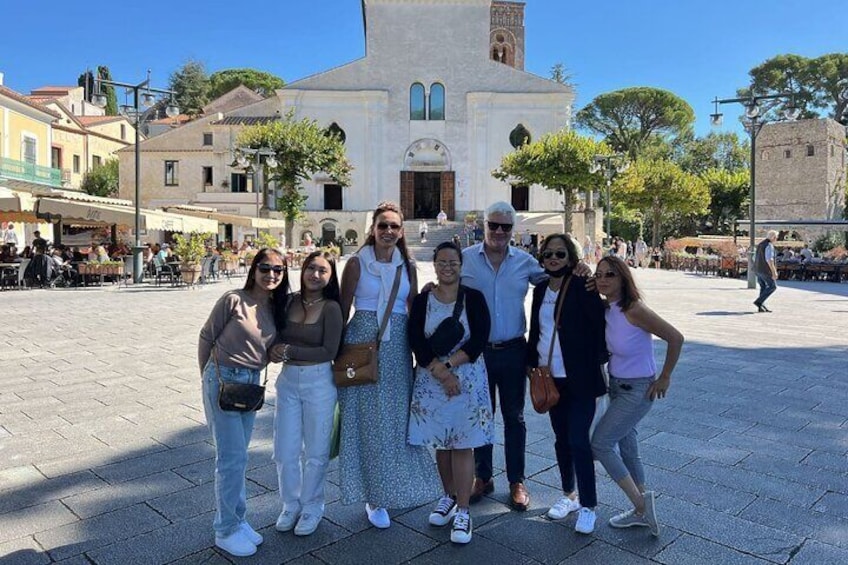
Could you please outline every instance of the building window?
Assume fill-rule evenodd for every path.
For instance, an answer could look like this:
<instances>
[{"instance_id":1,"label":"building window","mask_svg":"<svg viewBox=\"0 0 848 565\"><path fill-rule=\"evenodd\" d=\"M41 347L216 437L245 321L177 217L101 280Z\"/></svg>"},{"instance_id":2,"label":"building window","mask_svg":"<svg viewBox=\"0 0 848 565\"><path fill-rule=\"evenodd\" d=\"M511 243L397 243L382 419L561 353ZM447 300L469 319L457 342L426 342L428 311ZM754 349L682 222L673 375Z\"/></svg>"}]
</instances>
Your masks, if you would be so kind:
<instances>
[{"instance_id":1,"label":"building window","mask_svg":"<svg viewBox=\"0 0 848 565\"><path fill-rule=\"evenodd\" d=\"M513 185L511 188L511 204L516 211L529 211L529 187L526 185Z\"/></svg>"},{"instance_id":2,"label":"building window","mask_svg":"<svg viewBox=\"0 0 848 565\"><path fill-rule=\"evenodd\" d=\"M102 164L102 160L101 156L97 155L93 155L92 160L92 169L94 169L99 168Z\"/></svg>"},{"instance_id":3,"label":"building window","mask_svg":"<svg viewBox=\"0 0 848 565\"><path fill-rule=\"evenodd\" d=\"M233 193L242 193L247 192L247 175L243 173L232 173L230 186Z\"/></svg>"},{"instance_id":4,"label":"building window","mask_svg":"<svg viewBox=\"0 0 848 565\"><path fill-rule=\"evenodd\" d=\"M342 193L342 187L337 184L324 184L324 210L343 210Z\"/></svg>"},{"instance_id":5,"label":"building window","mask_svg":"<svg viewBox=\"0 0 848 565\"><path fill-rule=\"evenodd\" d=\"M57 169L62 169L62 149L58 147L51 147L51 167Z\"/></svg>"},{"instance_id":6,"label":"building window","mask_svg":"<svg viewBox=\"0 0 848 565\"><path fill-rule=\"evenodd\" d=\"M439 83L433 83L430 88L429 107L429 120L445 120L445 89L443 85Z\"/></svg>"},{"instance_id":7,"label":"building window","mask_svg":"<svg viewBox=\"0 0 848 565\"><path fill-rule=\"evenodd\" d=\"M519 123L510 133L509 138L510 144L517 149L523 145L531 143L531 134L524 125Z\"/></svg>"},{"instance_id":8,"label":"building window","mask_svg":"<svg viewBox=\"0 0 848 565\"><path fill-rule=\"evenodd\" d=\"M809 143L806 147L806 155L809 157L815 156L815 149L814 145L810 144Z\"/></svg>"},{"instance_id":9,"label":"building window","mask_svg":"<svg viewBox=\"0 0 848 565\"><path fill-rule=\"evenodd\" d=\"M165 186L179 186L179 172L178 165L179 161L166 160L164 163L165 181Z\"/></svg>"},{"instance_id":10,"label":"building window","mask_svg":"<svg viewBox=\"0 0 848 565\"><path fill-rule=\"evenodd\" d=\"M203 167L202 170L203 182L204 186L209 186L213 185L213 167Z\"/></svg>"},{"instance_id":11,"label":"building window","mask_svg":"<svg viewBox=\"0 0 848 565\"><path fill-rule=\"evenodd\" d=\"M125 140L126 138L126 126L125 124L121 124L120 127L120 136L122 140Z\"/></svg>"},{"instance_id":12,"label":"building window","mask_svg":"<svg viewBox=\"0 0 848 565\"><path fill-rule=\"evenodd\" d=\"M78 155L73 155L73 173L78 174L80 173L80 156Z\"/></svg>"},{"instance_id":13,"label":"building window","mask_svg":"<svg viewBox=\"0 0 848 565\"><path fill-rule=\"evenodd\" d=\"M203 133L203 146L212 146L213 144L213 133Z\"/></svg>"},{"instance_id":14,"label":"building window","mask_svg":"<svg viewBox=\"0 0 848 565\"><path fill-rule=\"evenodd\" d=\"M791 158L791 151L790 149L786 149L785 151L784 149L784 158L788 158L787 159Z\"/></svg>"},{"instance_id":15,"label":"building window","mask_svg":"<svg viewBox=\"0 0 848 565\"><path fill-rule=\"evenodd\" d=\"M35 137L24 136L23 141L23 154L25 162L33 165L37 164L37 141Z\"/></svg>"},{"instance_id":16,"label":"building window","mask_svg":"<svg viewBox=\"0 0 848 565\"><path fill-rule=\"evenodd\" d=\"M343 145L346 141L346 134L344 130L334 121L326 130L328 136L337 136Z\"/></svg>"},{"instance_id":17,"label":"building window","mask_svg":"<svg viewBox=\"0 0 848 565\"><path fill-rule=\"evenodd\" d=\"M425 109L425 90L423 84L419 83L414 83L410 89L410 120L426 120Z\"/></svg>"}]
</instances>

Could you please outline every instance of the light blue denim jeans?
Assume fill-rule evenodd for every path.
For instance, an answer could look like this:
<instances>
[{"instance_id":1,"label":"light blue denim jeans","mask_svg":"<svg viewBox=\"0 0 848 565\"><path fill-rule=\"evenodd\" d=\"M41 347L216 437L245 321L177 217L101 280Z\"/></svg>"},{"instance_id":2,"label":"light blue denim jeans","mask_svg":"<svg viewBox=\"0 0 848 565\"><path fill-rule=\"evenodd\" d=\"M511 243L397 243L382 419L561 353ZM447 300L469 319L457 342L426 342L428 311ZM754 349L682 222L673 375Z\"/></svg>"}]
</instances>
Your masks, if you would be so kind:
<instances>
[{"instance_id":1,"label":"light blue denim jeans","mask_svg":"<svg viewBox=\"0 0 848 565\"><path fill-rule=\"evenodd\" d=\"M215 364L210 360L205 367L203 375L203 397L206 420L214 440L216 452L215 471L215 486L216 512L213 524L213 528L217 536L226 537L235 532L245 520L246 499L245 473L248 460L248 448L253 430L256 412L222 411L218 405L218 381ZM259 384L260 370L254 369L229 367L219 364L220 376L224 381Z\"/></svg>"},{"instance_id":2,"label":"light blue denim jeans","mask_svg":"<svg viewBox=\"0 0 848 565\"><path fill-rule=\"evenodd\" d=\"M609 384L610 403L606 412L597 424L591 440L593 454L602 464L611 478L617 482L630 475L637 485L645 485L645 474L639 451L636 426L650 411L652 403L647 394L648 389L653 381L654 377L627 379L621 379L610 375Z\"/></svg>"},{"instance_id":3,"label":"light blue denim jeans","mask_svg":"<svg viewBox=\"0 0 848 565\"><path fill-rule=\"evenodd\" d=\"M285 509L321 515L324 509L324 489L326 472L329 462L330 444L337 394L330 362L304 366L286 365L276 381L277 394L274 427L274 457L277 467L280 496Z\"/></svg>"}]
</instances>

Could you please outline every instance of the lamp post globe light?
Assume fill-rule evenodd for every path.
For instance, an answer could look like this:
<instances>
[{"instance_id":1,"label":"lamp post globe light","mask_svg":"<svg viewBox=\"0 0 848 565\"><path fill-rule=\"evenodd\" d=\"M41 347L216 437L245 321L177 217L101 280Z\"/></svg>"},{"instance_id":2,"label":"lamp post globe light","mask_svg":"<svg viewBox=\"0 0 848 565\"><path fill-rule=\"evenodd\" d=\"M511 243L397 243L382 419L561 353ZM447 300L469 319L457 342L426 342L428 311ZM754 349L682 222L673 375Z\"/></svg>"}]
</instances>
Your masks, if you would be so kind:
<instances>
[{"instance_id":1,"label":"lamp post globe light","mask_svg":"<svg viewBox=\"0 0 848 565\"><path fill-rule=\"evenodd\" d=\"M263 164L271 169L277 168L278 164L276 157L276 153L273 149L266 147L255 148L245 147L238 147L234 149L234 160L230 165L232 168L244 170L246 174L253 174L253 188L256 195L256 216L259 217L262 207L262 202L265 202L265 206L270 209L276 209L276 204L269 206L267 201L266 186Z\"/></svg>"},{"instance_id":2,"label":"lamp post globe light","mask_svg":"<svg viewBox=\"0 0 848 565\"><path fill-rule=\"evenodd\" d=\"M750 95L742 97L722 99L714 98L714 113L710 114L711 125L720 126L723 120L723 114L719 112L719 105L731 103L739 103L744 106L746 119L745 128L750 136L750 172L749 195L749 237L747 269L747 285L750 290L756 288L755 256L756 252L756 187L755 183L756 163L756 139L762 128L768 122L763 119L760 103L765 100L789 100L789 105L784 109L783 118L787 121L795 121L800 113L800 108L796 105L794 92L786 92L769 95L755 95L752 86Z\"/></svg>"},{"instance_id":3,"label":"lamp post globe light","mask_svg":"<svg viewBox=\"0 0 848 565\"><path fill-rule=\"evenodd\" d=\"M168 95L169 99L166 109L166 116L173 117L179 114L179 109L175 102L175 92L168 90L150 87L150 76L151 72L148 68L146 79L139 84L132 84L103 79L99 77L95 79L95 93L92 98L92 103L103 109L107 103L107 98L102 92L102 85L108 85L122 87L133 94L133 104L132 109L126 106L122 107L126 116L131 114L134 118L135 138L134 156L135 160L135 172L134 205L135 210L134 225L135 243L133 247L133 283L141 283L143 279L142 247L140 237L140 207L140 129L142 112L140 110L140 103L145 107L150 107L156 102L156 94Z\"/></svg>"},{"instance_id":4,"label":"lamp post globe light","mask_svg":"<svg viewBox=\"0 0 848 565\"><path fill-rule=\"evenodd\" d=\"M602 173L606 183L606 204L605 223L606 225L604 242L607 246L611 241L611 183L613 178L618 174L625 172L629 167L629 163L624 154L618 153L610 155L595 155L590 169L591 173Z\"/></svg>"}]
</instances>

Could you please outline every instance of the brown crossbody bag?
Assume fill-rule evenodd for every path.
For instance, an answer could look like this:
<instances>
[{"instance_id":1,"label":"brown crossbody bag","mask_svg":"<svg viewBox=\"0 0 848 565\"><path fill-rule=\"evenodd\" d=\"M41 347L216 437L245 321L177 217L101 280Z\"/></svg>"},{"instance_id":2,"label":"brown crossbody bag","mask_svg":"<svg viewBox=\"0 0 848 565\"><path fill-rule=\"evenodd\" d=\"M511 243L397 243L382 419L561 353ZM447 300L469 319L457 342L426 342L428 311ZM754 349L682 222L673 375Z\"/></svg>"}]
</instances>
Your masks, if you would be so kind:
<instances>
[{"instance_id":1,"label":"brown crossbody bag","mask_svg":"<svg viewBox=\"0 0 848 565\"><path fill-rule=\"evenodd\" d=\"M542 414L546 413L559 402L560 397L551 370L552 355L558 329L558 323L567 290L571 280L570 276L563 284L559 291L552 335L546 365L528 369L528 375L530 382L530 395L535 412Z\"/></svg>"}]
</instances>

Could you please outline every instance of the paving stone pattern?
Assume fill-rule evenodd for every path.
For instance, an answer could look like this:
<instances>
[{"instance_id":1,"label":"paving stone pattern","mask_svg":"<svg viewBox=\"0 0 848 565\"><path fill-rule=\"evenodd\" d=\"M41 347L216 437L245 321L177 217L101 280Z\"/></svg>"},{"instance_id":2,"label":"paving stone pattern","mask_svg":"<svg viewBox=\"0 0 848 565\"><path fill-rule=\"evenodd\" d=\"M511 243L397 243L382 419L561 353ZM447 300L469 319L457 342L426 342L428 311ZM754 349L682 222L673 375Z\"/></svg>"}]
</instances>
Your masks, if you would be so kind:
<instances>
[{"instance_id":1,"label":"paving stone pattern","mask_svg":"<svg viewBox=\"0 0 848 565\"><path fill-rule=\"evenodd\" d=\"M360 506L341 506L335 461L328 476L326 519L314 535L302 539L272 528L280 508L271 453L274 388L257 420L248 473L249 519L267 540L254 557L237 561L248 563L483 563L846 564L848 553L848 286L828 283L785 283L768 303L775 313L754 315L753 294L742 281L642 270L635 272L651 306L681 329L688 339L667 400L658 401L640 429L643 452L663 529L658 539L643 530L613 530L605 522L628 505L625 498L598 465L599 517L593 536L574 533L574 517L555 523L543 515L561 493L549 421L528 409L527 483L533 504L526 514L508 510L502 446L495 447L496 491L471 509L475 528L473 543L461 548L450 544L448 530L426 525L430 506L392 511L393 526L384 532L370 527ZM212 546L214 450L204 424L195 351L198 332L216 298L244 281L236 278L193 290L147 287L0 292L0 563L188 564L232 562ZM421 264L421 280L433 279L431 265ZM663 344L657 341L657 356L662 360Z\"/></svg>"}]
</instances>

